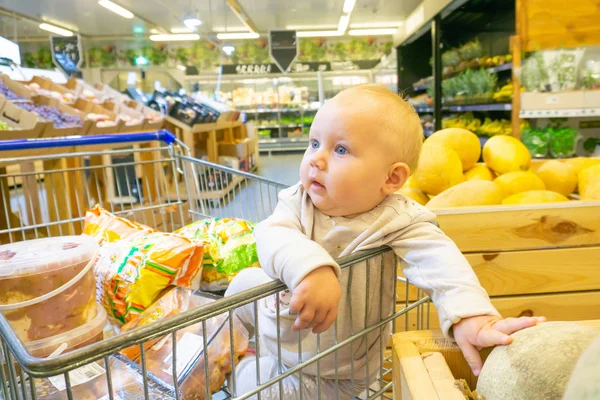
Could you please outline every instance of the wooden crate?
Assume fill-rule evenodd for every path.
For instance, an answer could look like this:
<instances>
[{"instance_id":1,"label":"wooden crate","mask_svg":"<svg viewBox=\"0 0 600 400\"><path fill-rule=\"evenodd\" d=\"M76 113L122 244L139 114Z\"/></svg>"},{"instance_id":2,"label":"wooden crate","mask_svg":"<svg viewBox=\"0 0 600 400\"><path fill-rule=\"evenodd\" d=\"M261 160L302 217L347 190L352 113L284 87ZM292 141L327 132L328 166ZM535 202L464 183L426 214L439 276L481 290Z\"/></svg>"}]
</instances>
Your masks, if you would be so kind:
<instances>
[{"instance_id":1,"label":"wooden crate","mask_svg":"<svg viewBox=\"0 0 600 400\"><path fill-rule=\"evenodd\" d=\"M455 385L455 379L465 379L471 389L476 389L477 379L472 373L458 346L453 342L443 337L440 331L428 331L396 333L393 337L393 383L395 400L464 400L463 394ZM600 320L582 320L578 323L593 326L600 327ZM484 349L480 353L484 361L492 349Z\"/></svg>"}]
</instances>

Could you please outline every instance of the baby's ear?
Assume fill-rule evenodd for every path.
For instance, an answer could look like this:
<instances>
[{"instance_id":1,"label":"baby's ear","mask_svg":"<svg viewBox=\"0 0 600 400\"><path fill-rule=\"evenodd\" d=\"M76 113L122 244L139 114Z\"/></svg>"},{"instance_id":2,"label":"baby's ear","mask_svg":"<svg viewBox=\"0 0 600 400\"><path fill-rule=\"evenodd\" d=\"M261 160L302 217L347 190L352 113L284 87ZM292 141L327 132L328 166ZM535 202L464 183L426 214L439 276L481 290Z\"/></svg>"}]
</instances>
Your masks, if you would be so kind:
<instances>
[{"instance_id":1,"label":"baby's ear","mask_svg":"<svg viewBox=\"0 0 600 400\"><path fill-rule=\"evenodd\" d=\"M398 191L404 185L408 178L410 174L410 168L406 164L401 162L397 162L392 165L389 170L387 179L384 186L383 190L386 195L392 194Z\"/></svg>"}]
</instances>

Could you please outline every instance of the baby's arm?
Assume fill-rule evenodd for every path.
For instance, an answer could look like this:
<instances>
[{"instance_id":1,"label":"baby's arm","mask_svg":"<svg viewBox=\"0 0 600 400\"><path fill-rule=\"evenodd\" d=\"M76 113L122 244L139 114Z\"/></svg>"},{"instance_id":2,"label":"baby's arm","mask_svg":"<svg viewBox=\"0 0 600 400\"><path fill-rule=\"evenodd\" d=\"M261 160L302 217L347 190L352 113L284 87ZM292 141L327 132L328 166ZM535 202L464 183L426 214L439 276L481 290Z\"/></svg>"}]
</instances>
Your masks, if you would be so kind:
<instances>
[{"instance_id":1,"label":"baby's arm","mask_svg":"<svg viewBox=\"0 0 600 400\"><path fill-rule=\"evenodd\" d=\"M404 270L405 276L414 284L423 289L431 296L438 311L441 327L446 336L452 327L455 340L476 376L480 373L482 362L478 350L484 347L509 344L512 339L509 335L516 331L532 326L546 319L542 317L536 318L523 317L503 319L490 301L488 294L480 284L474 272L466 259L454 243L439 229L429 222L417 222L408 227L392 245L395 251L408 265Z\"/></svg>"},{"instance_id":2,"label":"baby's arm","mask_svg":"<svg viewBox=\"0 0 600 400\"><path fill-rule=\"evenodd\" d=\"M335 320L341 292L338 279L341 272L340 267L324 248L309 238L305 233L302 224L302 196L298 186L283 190L279 195L279 201L272 215L256 226L255 233L258 254L261 265L266 274L285 283L292 292L290 303L290 313L299 314L292 328L296 330L313 327L313 332L318 333L325 331Z\"/></svg>"}]
</instances>

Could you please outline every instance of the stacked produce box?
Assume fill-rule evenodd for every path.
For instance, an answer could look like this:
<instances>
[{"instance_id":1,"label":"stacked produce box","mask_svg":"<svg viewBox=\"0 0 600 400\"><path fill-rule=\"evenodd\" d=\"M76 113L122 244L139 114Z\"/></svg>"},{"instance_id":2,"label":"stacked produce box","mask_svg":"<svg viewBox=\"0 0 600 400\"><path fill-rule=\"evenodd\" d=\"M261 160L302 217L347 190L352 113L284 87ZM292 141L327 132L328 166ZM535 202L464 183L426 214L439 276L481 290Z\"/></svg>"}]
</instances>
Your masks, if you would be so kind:
<instances>
[{"instance_id":1,"label":"stacked produce box","mask_svg":"<svg viewBox=\"0 0 600 400\"><path fill-rule=\"evenodd\" d=\"M111 133L138 132L155 130L161 128L164 120L162 115L146 107L134 109L129 105L130 99L117 91L109 90L103 86L95 87L81 80L71 79L63 86L41 77L35 77L28 82L15 81L4 75L0 75L0 140L66 136Z\"/></svg>"}]
</instances>

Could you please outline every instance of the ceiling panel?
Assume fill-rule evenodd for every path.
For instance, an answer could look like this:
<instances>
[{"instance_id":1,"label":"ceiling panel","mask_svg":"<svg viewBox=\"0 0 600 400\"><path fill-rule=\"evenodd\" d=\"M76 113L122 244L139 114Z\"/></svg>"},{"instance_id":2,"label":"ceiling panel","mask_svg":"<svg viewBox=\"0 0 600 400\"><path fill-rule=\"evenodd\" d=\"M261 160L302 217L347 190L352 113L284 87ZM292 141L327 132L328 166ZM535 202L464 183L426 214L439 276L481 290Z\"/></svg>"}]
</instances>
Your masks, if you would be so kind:
<instances>
[{"instance_id":1,"label":"ceiling panel","mask_svg":"<svg viewBox=\"0 0 600 400\"><path fill-rule=\"evenodd\" d=\"M68 28L77 29L84 35L95 36L131 36L143 30L146 34L156 25L167 30L173 27L183 27L183 17L191 10L196 11L204 23L199 29L200 33L210 34L227 29L233 32L244 27L223 0L114 0L119 4L130 10L139 17L132 20L123 18L98 5L97 0L0 0L0 7ZM270 29L283 28L290 25L305 26L309 29L331 29L336 27L342 12L344 0L238 0L259 31L264 33ZM402 21L423 0L357 0L351 19L350 25ZM29 27L17 28L19 36L46 36L47 34L36 28L36 24L29 24ZM12 29L12 24L1 18L0 32Z\"/></svg>"}]
</instances>

